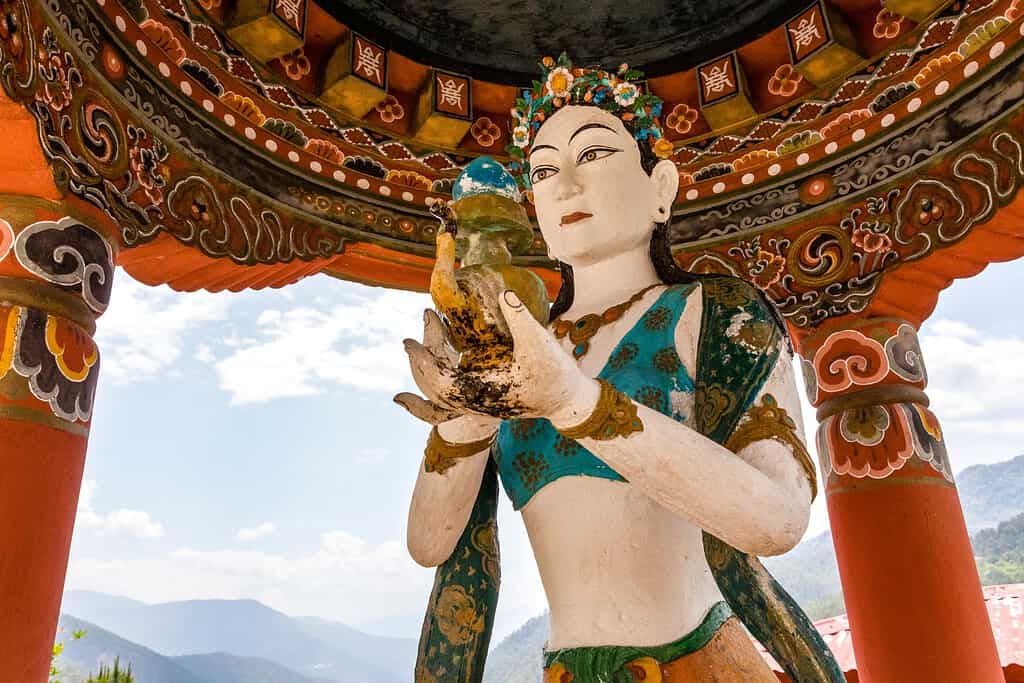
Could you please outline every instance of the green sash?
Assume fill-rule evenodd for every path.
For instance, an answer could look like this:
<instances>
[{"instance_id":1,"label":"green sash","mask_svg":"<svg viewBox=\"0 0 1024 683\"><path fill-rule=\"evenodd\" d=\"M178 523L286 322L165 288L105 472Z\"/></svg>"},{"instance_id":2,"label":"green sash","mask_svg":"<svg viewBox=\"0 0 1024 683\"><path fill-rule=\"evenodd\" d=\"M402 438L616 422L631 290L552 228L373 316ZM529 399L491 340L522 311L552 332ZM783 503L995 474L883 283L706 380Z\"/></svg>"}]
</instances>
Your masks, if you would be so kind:
<instances>
[{"instance_id":1,"label":"green sash","mask_svg":"<svg viewBox=\"0 0 1024 683\"><path fill-rule=\"evenodd\" d=\"M497 472L492 460L488 465L467 527L449 559L438 568L421 635L414 683L479 683L482 679L496 608L499 582L498 549L496 534ZM786 338L769 306L750 284L733 277L701 276L704 306L699 344L694 429L723 445L772 372ZM794 683L839 683L846 681L833 656L802 610L753 555L742 553L708 533L703 534L706 558L721 591L732 610L786 671Z\"/></svg>"}]
</instances>

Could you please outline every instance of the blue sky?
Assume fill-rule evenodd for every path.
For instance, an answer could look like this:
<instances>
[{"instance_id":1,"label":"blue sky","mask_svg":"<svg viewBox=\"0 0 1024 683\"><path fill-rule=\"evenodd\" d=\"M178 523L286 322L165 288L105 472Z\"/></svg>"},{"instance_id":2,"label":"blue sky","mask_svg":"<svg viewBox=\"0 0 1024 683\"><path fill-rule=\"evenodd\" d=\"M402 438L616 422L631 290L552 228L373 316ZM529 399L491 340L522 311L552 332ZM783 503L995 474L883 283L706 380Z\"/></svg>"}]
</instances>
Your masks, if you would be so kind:
<instances>
[{"instance_id":1,"label":"blue sky","mask_svg":"<svg viewBox=\"0 0 1024 683\"><path fill-rule=\"evenodd\" d=\"M404 545L406 513L427 430L390 401L394 392L413 389L400 339L420 336L422 310L430 302L425 295L375 289L318 275L285 289L235 294L182 293L139 285L119 270L109 311L98 323L103 365L66 588L93 589L151 602L196 598L254 598L289 614L322 616L381 634L416 637L433 574L409 560ZM921 335L933 407L944 427L955 472L971 464L1000 461L1024 452L1024 412L1019 403L1019 388L1024 381L1024 310L1007 304L1024 282L1024 264L1000 264L947 290ZM505 500L500 511L503 581L494 642L545 608L544 597L521 521ZM822 498L815 504L809 535L828 527ZM805 408L804 421L812 429L812 412Z\"/></svg>"}]
</instances>

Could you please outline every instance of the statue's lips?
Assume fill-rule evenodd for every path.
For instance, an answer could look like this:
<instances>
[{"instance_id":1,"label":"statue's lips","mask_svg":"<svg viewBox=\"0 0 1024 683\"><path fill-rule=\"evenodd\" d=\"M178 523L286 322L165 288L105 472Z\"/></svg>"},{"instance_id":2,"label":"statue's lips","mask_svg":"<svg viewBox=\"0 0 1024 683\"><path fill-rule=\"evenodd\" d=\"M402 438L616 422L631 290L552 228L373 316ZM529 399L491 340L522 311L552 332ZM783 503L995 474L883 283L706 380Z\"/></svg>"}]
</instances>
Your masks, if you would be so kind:
<instances>
[{"instance_id":1,"label":"statue's lips","mask_svg":"<svg viewBox=\"0 0 1024 683\"><path fill-rule=\"evenodd\" d=\"M568 214L562 217L560 224L564 226L570 224L592 217L592 214L581 212L573 212L575 213Z\"/></svg>"}]
</instances>

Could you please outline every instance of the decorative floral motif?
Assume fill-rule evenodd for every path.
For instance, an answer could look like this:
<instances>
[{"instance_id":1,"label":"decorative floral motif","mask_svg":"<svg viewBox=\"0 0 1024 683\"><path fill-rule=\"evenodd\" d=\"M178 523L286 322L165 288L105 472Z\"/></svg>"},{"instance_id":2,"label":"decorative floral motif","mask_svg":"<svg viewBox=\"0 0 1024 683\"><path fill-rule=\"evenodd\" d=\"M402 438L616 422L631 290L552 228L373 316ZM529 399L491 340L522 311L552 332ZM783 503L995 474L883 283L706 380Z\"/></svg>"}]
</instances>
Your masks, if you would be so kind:
<instances>
[{"instance_id":1,"label":"decorative floral motif","mask_svg":"<svg viewBox=\"0 0 1024 683\"><path fill-rule=\"evenodd\" d=\"M168 159L169 153L163 142L156 138L150 139L145 130L141 129L129 124L127 128L127 132L129 143L129 164L134 179L142 189L152 205L159 205L163 200L163 191L170 177L170 170L165 163Z\"/></svg>"},{"instance_id":2,"label":"decorative floral motif","mask_svg":"<svg viewBox=\"0 0 1024 683\"><path fill-rule=\"evenodd\" d=\"M820 129L820 138L827 139L834 136L847 129L856 125L862 121L869 119L872 115L869 109L863 108L844 112Z\"/></svg>"},{"instance_id":3,"label":"decorative floral motif","mask_svg":"<svg viewBox=\"0 0 1024 683\"><path fill-rule=\"evenodd\" d=\"M664 680L660 663L655 659L651 657L642 657L627 663L624 668L632 675L634 681L646 683L660 683Z\"/></svg>"},{"instance_id":4,"label":"decorative floral motif","mask_svg":"<svg viewBox=\"0 0 1024 683\"><path fill-rule=\"evenodd\" d=\"M393 95L387 95L384 99L375 105L375 109L381 119L385 123L393 123L404 118L405 114L405 109Z\"/></svg>"},{"instance_id":5,"label":"decorative floral motif","mask_svg":"<svg viewBox=\"0 0 1024 683\"><path fill-rule=\"evenodd\" d=\"M635 359L639 351L637 344L631 342L627 342L618 348L612 355L609 360L609 364L611 368L616 370L624 368L630 362Z\"/></svg>"},{"instance_id":6,"label":"decorative floral motif","mask_svg":"<svg viewBox=\"0 0 1024 683\"><path fill-rule=\"evenodd\" d=\"M544 673L544 683L572 683L576 680L574 674L567 670L562 663L556 662L546 669Z\"/></svg>"},{"instance_id":7,"label":"decorative floral motif","mask_svg":"<svg viewBox=\"0 0 1024 683\"><path fill-rule=\"evenodd\" d=\"M967 36L958 48L958 52L963 58L967 58L979 50L1005 28L1009 25L1009 21L1004 17L1000 16L990 20L978 27Z\"/></svg>"},{"instance_id":8,"label":"decorative floral motif","mask_svg":"<svg viewBox=\"0 0 1024 683\"><path fill-rule=\"evenodd\" d=\"M317 156L335 164L341 164L344 159L344 155L340 149L333 143L327 140L321 139L309 139L305 146L306 151L313 155Z\"/></svg>"},{"instance_id":9,"label":"decorative floral motif","mask_svg":"<svg viewBox=\"0 0 1024 683\"><path fill-rule=\"evenodd\" d=\"M501 135L501 129L488 117L484 116L477 119L471 127L470 132L474 140L483 147L490 147L495 144Z\"/></svg>"},{"instance_id":10,"label":"decorative floral motif","mask_svg":"<svg viewBox=\"0 0 1024 683\"><path fill-rule=\"evenodd\" d=\"M663 413L668 413L668 400L663 390L654 386L645 386L638 391L635 397L638 402L656 411Z\"/></svg>"},{"instance_id":11,"label":"decorative floral motif","mask_svg":"<svg viewBox=\"0 0 1024 683\"><path fill-rule=\"evenodd\" d=\"M666 118L665 125L669 128L680 134L684 134L688 133L699 118L699 110L685 103L681 103L674 106L672 110Z\"/></svg>"},{"instance_id":12,"label":"decorative floral motif","mask_svg":"<svg viewBox=\"0 0 1024 683\"><path fill-rule=\"evenodd\" d=\"M305 146L308 140L307 136L291 122L276 118L267 118L261 126L269 132L291 143L301 147Z\"/></svg>"},{"instance_id":13,"label":"decorative floral motif","mask_svg":"<svg viewBox=\"0 0 1024 683\"><path fill-rule=\"evenodd\" d=\"M822 135L816 131L806 130L798 133L786 139L776 147L776 151L780 157L789 154L794 153L800 150L814 145L821 141Z\"/></svg>"},{"instance_id":14,"label":"decorative floral motif","mask_svg":"<svg viewBox=\"0 0 1024 683\"><path fill-rule=\"evenodd\" d=\"M757 149L752 150L737 158L733 162L734 170L738 171L754 167L778 157L778 153L773 150Z\"/></svg>"},{"instance_id":15,"label":"decorative floral motif","mask_svg":"<svg viewBox=\"0 0 1024 683\"><path fill-rule=\"evenodd\" d=\"M663 136L659 120L663 103L658 97L642 92L635 82L644 76L641 72L629 69L624 63L616 73L590 68L576 68L564 52L558 58L544 57L541 62L543 81L535 81L533 88L523 91L511 113L516 126L513 131L512 143L505 148L513 160L509 167L525 191L530 185L528 150L532 137L544 121L558 109L568 104L585 104L599 107L620 118L638 142L649 144L653 152L664 157L671 154L673 150L657 143Z\"/></svg>"},{"instance_id":16,"label":"decorative floral motif","mask_svg":"<svg viewBox=\"0 0 1024 683\"><path fill-rule=\"evenodd\" d=\"M462 585L450 585L445 587L437 602L435 613L440 630L452 645L463 645L470 642L484 630L484 622L483 615L478 611L475 599L467 593Z\"/></svg>"},{"instance_id":17,"label":"decorative floral motif","mask_svg":"<svg viewBox=\"0 0 1024 683\"><path fill-rule=\"evenodd\" d=\"M556 454L563 457L567 457L575 455L581 451L581 448L577 442L566 438L559 434L556 437L553 448Z\"/></svg>"},{"instance_id":18,"label":"decorative floral motif","mask_svg":"<svg viewBox=\"0 0 1024 683\"><path fill-rule=\"evenodd\" d=\"M246 96L230 91L221 96L222 102L228 107L235 111L242 116L258 125L263 125L267 118L253 100Z\"/></svg>"},{"instance_id":19,"label":"decorative floral motif","mask_svg":"<svg viewBox=\"0 0 1024 683\"><path fill-rule=\"evenodd\" d=\"M903 17L887 9L883 9L878 12L872 31L875 38L882 39L892 39L896 37L900 34Z\"/></svg>"},{"instance_id":20,"label":"decorative floral motif","mask_svg":"<svg viewBox=\"0 0 1024 683\"><path fill-rule=\"evenodd\" d=\"M43 78L43 87L41 91L37 92L36 97L47 104L55 111L60 112L70 104L75 92L83 83L82 77L72 57L68 52L61 50L51 29L47 27L44 32L42 40L44 48L40 53L39 70Z\"/></svg>"},{"instance_id":21,"label":"decorative floral motif","mask_svg":"<svg viewBox=\"0 0 1024 683\"><path fill-rule=\"evenodd\" d=\"M1019 18L1024 12L1024 2L1021 0L1012 0L1004 15L1008 21L1012 22Z\"/></svg>"},{"instance_id":22,"label":"decorative floral motif","mask_svg":"<svg viewBox=\"0 0 1024 683\"><path fill-rule=\"evenodd\" d=\"M94 343L85 331L67 320L54 317L35 309L23 309L20 337L13 363L14 370L29 381L29 388L35 397L48 404L55 415L65 420L86 422L90 420L98 374L97 370L98 352Z\"/></svg>"},{"instance_id":23,"label":"decorative floral motif","mask_svg":"<svg viewBox=\"0 0 1024 683\"><path fill-rule=\"evenodd\" d=\"M930 59L924 67L914 76L913 81L918 88L921 88L940 74L944 72L953 66L963 61L963 57L957 51L949 54Z\"/></svg>"},{"instance_id":24,"label":"decorative floral motif","mask_svg":"<svg viewBox=\"0 0 1024 683\"><path fill-rule=\"evenodd\" d=\"M875 446L880 443L890 425L890 416L883 406L873 405L855 408L843 411L840 423L840 429L844 439L851 443L856 443L866 446Z\"/></svg>"},{"instance_id":25,"label":"decorative floral motif","mask_svg":"<svg viewBox=\"0 0 1024 683\"><path fill-rule=\"evenodd\" d=\"M527 451L518 454L513 460L513 466L519 474L524 486L528 489L535 490L547 475L549 467L545 458L541 455Z\"/></svg>"},{"instance_id":26,"label":"decorative floral motif","mask_svg":"<svg viewBox=\"0 0 1024 683\"><path fill-rule=\"evenodd\" d=\"M789 97L795 94L800 84L803 80L803 75L796 71L791 64L782 64L777 68L768 82L767 86L769 93L778 96Z\"/></svg>"},{"instance_id":27,"label":"decorative floral motif","mask_svg":"<svg viewBox=\"0 0 1024 683\"><path fill-rule=\"evenodd\" d=\"M901 83L888 88L875 98L870 105L870 110L875 113L879 113L901 100L909 96L917 90L912 83Z\"/></svg>"},{"instance_id":28,"label":"decorative floral motif","mask_svg":"<svg viewBox=\"0 0 1024 683\"><path fill-rule=\"evenodd\" d=\"M388 182L409 187L415 189L427 191L431 190L431 183L429 179L422 175L414 171L402 170L388 170L385 180Z\"/></svg>"},{"instance_id":29,"label":"decorative floral motif","mask_svg":"<svg viewBox=\"0 0 1024 683\"><path fill-rule=\"evenodd\" d=\"M176 64L180 64L186 58L186 53L170 28L163 24L150 19L148 19L140 25L141 30L163 51L166 56Z\"/></svg>"},{"instance_id":30,"label":"decorative floral motif","mask_svg":"<svg viewBox=\"0 0 1024 683\"><path fill-rule=\"evenodd\" d=\"M674 347L667 347L655 353L652 359L653 364L656 369L662 372L673 375L678 372L681 367L681 362Z\"/></svg>"},{"instance_id":31,"label":"decorative floral motif","mask_svg":"<svg viewBox=\"0 0 1024 683\"><path fill-rule=\"evenodd\" d=\"M284 69L286 75L290 80L299 81L311 72L311 64L309 59L304 52L304 48L300 47L294 51L280 57L279 62Z\"/></svg>"},{"instance_id":32,"label":"decorative floral motif","mask_svg":"<svg viewBox=\"0 0 1024 683\"><path fill-rule=\"evenodd\" d=\"M882 255L891 251L892 245L892 241L890 237L883 233L877 232L864 228L858 228L853 231L851 239L852 243L867 253L878 254Z\"/></svg>"},{"instance_id":33,"label":"decorative floral motif","mask_svg":"<svg viewBox=\"0 0 1024 683\"><path fill-rule=\"evenodd\" d=\"M642 323L645 329L651 331L657 331L666 329L671 319L671 310L664 306L659 305L645 313L642 319Z\"/></svg>"}]
</instances>

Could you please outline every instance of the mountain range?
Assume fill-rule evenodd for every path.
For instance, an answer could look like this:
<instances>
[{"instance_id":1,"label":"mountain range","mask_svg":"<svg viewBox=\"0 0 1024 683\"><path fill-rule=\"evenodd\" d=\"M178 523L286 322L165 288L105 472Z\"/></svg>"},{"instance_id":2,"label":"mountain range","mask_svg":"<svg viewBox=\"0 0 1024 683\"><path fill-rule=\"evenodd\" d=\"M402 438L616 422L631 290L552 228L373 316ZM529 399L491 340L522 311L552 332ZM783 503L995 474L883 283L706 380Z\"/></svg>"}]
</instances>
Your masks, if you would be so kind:
<instances>
[{"instance_id":1,"label":"mountain range","mask_svg":"<svg viewBox=\"0 0 1024 683\"><path fill-rule=\"evenodd\" d=\"M125 598L87 591L67 591L63 598L61 624L66 634L84 628L86 636L78 641L65 638L65 649L60 662L72 672L95 670L100 662L109 664L115 655L132 664L140 683L327 683L331 681L347 683L405 683L414 666L417 640L370 635L339 623L311 617L291 617L253 600L194 600L151 605ZM62 683L75 683L72 674Z\"/></svg>"}]
</instances>

